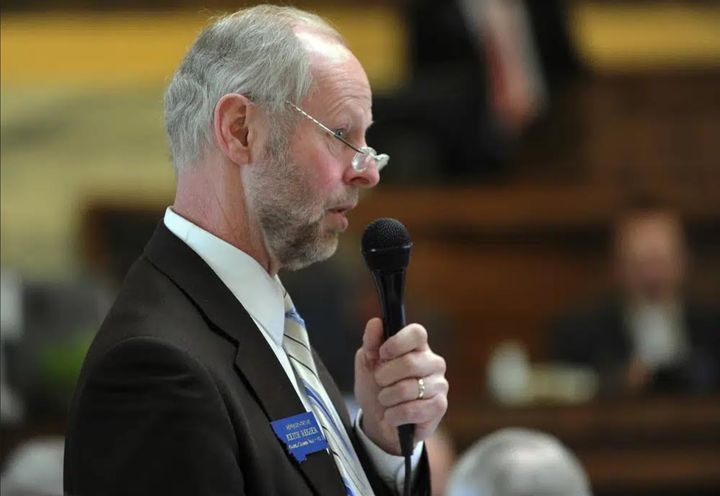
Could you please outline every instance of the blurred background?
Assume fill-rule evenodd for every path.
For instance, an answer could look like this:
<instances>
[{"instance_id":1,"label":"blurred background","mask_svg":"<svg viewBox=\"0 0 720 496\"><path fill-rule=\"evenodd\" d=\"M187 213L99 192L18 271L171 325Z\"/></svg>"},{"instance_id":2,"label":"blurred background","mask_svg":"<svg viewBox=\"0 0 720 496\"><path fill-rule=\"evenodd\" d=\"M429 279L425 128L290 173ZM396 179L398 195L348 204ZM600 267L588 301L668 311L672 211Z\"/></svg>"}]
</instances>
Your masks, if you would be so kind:
<instances>
[{"instance_id":1,"label":"blurred background","mask_svg":"<svg viewBox=\"0 0 720 496\"><path fill-rule=\"evenodd\" d=\"M376 217L396 217L407 226L414 240L407 295L408 317L429 327L432 346L447 358L451 405L435 453L435 491L441 494L454 457L482 436L505 427L524 427L552 434L578 456L596 495L715 495L720 488L720 27L720 2L712 0L342 0L297 1L291 4L317 12L333 22L366 68L374 90L374 123L367 142L393 157L380 185L361 201L335 259L284 277L324 359L344 390L352 389L352 373L347 364L359 342L365 319L378 313L372 282L361 261L358 239L365 225ZM26 488L29 494L61 494L47 490L58 477L65 414L84 353L132 261L137 257L173 196L174 180L163 129L162 98L164 87L194 37L211 16L259 2L171 0L3 0L1 24L1 397L0 459L4 489Z\"/></svg>"}]
</instances>

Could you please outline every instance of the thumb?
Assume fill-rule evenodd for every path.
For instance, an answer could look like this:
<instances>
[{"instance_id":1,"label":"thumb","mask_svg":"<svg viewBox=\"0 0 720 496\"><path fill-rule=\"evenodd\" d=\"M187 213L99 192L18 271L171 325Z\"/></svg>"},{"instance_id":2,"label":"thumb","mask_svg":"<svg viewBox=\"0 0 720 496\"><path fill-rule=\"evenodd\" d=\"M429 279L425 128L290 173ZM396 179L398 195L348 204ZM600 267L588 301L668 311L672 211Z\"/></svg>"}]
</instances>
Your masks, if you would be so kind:
<instances>
[{"instance_id":1,"label":"thumb","mask_svg":"<svg viewBox=\"0 0 720 496\"><path fill-rule=\"evenodd\" d=\"M383 342L383 321L379 318L375 317L368 321L366 325L363 337L362 350L365 353L375 357L379 354L379 349Z\"/></svg>"}]
</instances>

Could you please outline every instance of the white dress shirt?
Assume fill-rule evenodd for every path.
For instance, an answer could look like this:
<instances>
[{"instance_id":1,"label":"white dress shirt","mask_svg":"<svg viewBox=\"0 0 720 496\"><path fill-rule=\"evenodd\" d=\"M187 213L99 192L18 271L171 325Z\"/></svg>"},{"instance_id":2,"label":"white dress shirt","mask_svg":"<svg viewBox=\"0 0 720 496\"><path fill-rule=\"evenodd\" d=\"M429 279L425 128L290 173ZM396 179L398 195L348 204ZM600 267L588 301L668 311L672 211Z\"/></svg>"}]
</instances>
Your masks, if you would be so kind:
<instances>
[{"instance_id":1,"label":"white dress shirt","mask_svg":"<svg viewBox=\"0 0 720 496\"><path fill-rule=\"evenodd\" d=\"M645 303L636 305L630 308L626 316L631 337L634 347L635 356L652 370L675 365L686 359L690 351L680 305L676 303L662 304Z\"/></svg>"},{"instance_id":2,"label":"white dress shirt","mask_svg":"<svg viewBox=\"0 0 720 496\"><path fill-rule=\"evenodd\" d=\"M164 222L165 226L202 258L239 301L250 315L275 355L307 411L312 411L309 401L303 389L298 386L296 377L282 344L285 317L284 304L285 291L277 275L272 276L253 258L249 255L177 214L169 207L165 211ZM404 485L404 457L388 454L369 439L359 427L362 412L358 412L355 421L354 428L384 482L401 493ZM423 443L418 443L412 457L413 472L415 471L421 455Z\"/></svg>"}]
</instances>

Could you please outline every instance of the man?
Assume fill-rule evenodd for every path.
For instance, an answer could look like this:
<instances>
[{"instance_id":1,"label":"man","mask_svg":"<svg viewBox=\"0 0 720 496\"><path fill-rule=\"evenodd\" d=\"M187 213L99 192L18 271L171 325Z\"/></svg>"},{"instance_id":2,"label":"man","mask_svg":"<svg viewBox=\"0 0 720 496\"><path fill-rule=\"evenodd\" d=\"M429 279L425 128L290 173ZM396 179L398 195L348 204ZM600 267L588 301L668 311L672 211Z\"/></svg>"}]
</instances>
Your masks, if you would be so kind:
<instances>
[{"instance_id":1,"label":"man","mask_svg":"<svg viewBox=\"0 0 720 496\"><path fill-rule=\"evenodd\" d=\"M555 360L591 366L599 373L605 394L665 393L670 392L698 393L716 391L720 388L720 357L718 353L717 339L720 323L717 312L702 308L688 299L685 286L687 258L682 223L676 212L659 204L644 202L630 208L620 216L615 226L614 246L617 290L612 297L591 309L576 312L562 319L555 330L552 346Z\"/></svg>"},{"instance_id":2,"label":"man","mask_svg":"<svg viewBox=\"0 0 720 496\"><path fill-rule=\"evenodd\" d=\"M506 428L493 433L476 442L460 459L453 470L448 485L447 496L472 496L476 495L491 496L588 496L592 495L586 474L575 456L569 451L554 437L538 431L519 428Z\"/></svg>"},{"instance_id":3,"label":"man","mask_svg":"<svg viewBox=\"0 0 720 496\"><path fill-rule=\"evenodd\" d=\"M75 495L337 495L398 494L404 488L397 425L416 423L416 446L411 459L416 494L429 493L427 462L421 442L432 433L448 407L444 360L429 350L426 331L417 324L408 325L383 344L381 319L369 320L355 364L355 394L362 411L352 425L335 386L318 357L312 355L303 322L277 277L279 269L295 270L331 256L361 189L373 187L387 158L364 146L364 134L371 122L371 93L365 72L337 33L318 17L289 7L257 6L217 20L199 36L170 83L166 95L166 123L177 179L176 198L132 271L86 357L70 415L65 456L65 490Z\"/></svg>"}]
</instances>

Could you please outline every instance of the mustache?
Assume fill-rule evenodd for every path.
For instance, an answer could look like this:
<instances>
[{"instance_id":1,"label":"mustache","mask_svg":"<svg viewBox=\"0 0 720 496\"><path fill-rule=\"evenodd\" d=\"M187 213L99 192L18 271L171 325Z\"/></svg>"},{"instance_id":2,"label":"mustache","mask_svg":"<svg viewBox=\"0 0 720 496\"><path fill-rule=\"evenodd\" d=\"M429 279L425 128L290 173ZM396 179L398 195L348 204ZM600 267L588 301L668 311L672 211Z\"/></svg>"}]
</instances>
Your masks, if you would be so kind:
<instances>
[{"instance_id":1,"label":"mustache","mask_svg":"<svg viewBox=\"0 0 720 496\"><path fill-rule=\"evenodd\" d=\"M353 207L357 205L359 198L359 191L356 189L351 189L344 193L336 196L325 202L324 209L327 210L340 207L347 206L351 206Z\"/></svg>"}]
</instances>

